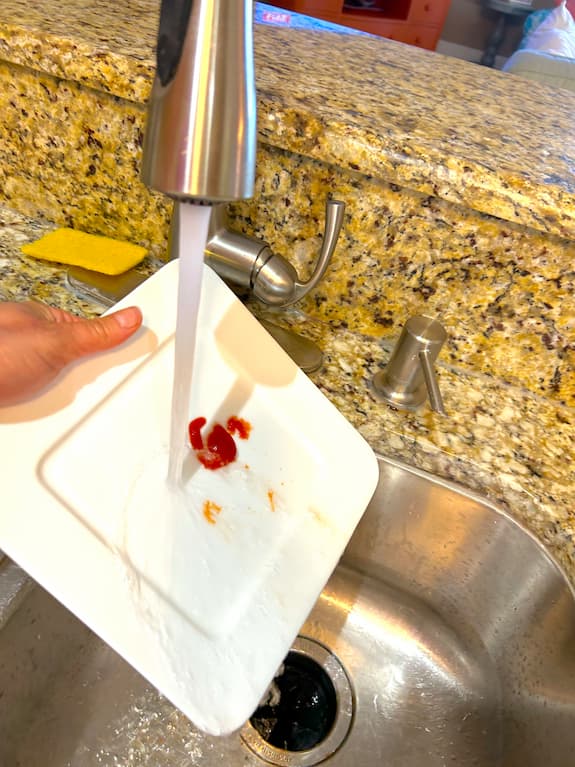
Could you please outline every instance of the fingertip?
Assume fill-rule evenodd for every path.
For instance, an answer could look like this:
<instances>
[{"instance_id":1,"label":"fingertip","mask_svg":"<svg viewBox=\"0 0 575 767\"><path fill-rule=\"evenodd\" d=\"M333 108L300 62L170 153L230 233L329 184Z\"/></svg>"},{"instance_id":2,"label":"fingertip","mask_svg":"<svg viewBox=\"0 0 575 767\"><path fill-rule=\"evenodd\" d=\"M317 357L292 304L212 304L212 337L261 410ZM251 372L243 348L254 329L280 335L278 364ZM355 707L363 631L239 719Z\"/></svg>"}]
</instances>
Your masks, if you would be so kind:
<instances>
[{"instance_id":1,"label":"fingertip","mask_svg":"<svg viewBox=\"0 0 575 767\"><path fill-rule=\"evenodd\" d=\"M134 330L142 324L142 314L140 308L133 306L118 311L112 315L120 327L125 330Z\"/></svg>"}]
</instances>

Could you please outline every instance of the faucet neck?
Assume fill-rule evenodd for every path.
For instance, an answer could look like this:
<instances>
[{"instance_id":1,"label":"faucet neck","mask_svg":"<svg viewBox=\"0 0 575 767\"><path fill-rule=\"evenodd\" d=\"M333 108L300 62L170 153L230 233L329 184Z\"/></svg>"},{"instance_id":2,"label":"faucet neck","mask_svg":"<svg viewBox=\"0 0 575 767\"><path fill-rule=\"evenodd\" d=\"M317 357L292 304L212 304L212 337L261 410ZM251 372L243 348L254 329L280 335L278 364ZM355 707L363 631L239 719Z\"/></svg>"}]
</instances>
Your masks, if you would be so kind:
<instances>
[{"instance_id":1,"label":"faucet neck","mask_svg":"<svg viewBox=\"0 0 575 767\"><path fill-rule=\"evenodd\" d=\"M253 0L163 0L161 7L157 70L150 98L142 166L142 178L148 186L175 198L211 204L252 197L255 173L256 137L256 107L253 50Z\"/></svg>"}]
</instances>

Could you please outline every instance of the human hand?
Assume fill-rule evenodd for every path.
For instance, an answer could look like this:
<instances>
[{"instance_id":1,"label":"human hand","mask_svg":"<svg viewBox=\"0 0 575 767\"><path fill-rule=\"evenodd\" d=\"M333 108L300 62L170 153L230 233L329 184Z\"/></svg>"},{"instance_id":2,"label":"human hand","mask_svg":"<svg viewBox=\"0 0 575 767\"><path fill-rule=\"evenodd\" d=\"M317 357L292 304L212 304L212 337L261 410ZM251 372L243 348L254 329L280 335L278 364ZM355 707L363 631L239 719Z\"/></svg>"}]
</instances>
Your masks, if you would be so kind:
<instances>
[{"instance_id":1,"label":"human hand","mask_svg":"<svg viewBox=\"0 0 575 767\"><path fill-rule=\"evenodd\" d=\"M0 407L20 402L32 396L53 380L68 364L84 356L113 348L129 338L141 326L142 316L138 307L131 307L97 319L82 319L62 310L55 309L40 303L28 301L20 303L10 302L0 303Z\"/></svg>"}]
</instances>

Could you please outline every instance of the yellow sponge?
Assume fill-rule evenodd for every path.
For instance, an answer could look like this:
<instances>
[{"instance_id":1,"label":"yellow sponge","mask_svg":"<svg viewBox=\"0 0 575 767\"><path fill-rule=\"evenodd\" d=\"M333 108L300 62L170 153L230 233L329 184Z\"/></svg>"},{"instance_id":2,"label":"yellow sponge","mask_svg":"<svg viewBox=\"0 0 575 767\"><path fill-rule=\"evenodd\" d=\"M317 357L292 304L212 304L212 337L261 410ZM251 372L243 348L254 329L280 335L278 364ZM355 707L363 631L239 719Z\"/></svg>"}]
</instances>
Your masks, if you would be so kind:
<instances>
[{"instance_id":1,"label":"yellow sponge","mask_svg":"<svg viewBox=\"0 0 575 767\"><path fill-rule=\"evenodd\" d=\"M93 235L67 228L60 228L45 235L35 242L25 245L21 249L24 254L38 258L64 264L72 265L109 275L117 275L126 271L142 261L147 252L144 247L97 235Z\"/></svg>"}]
</instances>

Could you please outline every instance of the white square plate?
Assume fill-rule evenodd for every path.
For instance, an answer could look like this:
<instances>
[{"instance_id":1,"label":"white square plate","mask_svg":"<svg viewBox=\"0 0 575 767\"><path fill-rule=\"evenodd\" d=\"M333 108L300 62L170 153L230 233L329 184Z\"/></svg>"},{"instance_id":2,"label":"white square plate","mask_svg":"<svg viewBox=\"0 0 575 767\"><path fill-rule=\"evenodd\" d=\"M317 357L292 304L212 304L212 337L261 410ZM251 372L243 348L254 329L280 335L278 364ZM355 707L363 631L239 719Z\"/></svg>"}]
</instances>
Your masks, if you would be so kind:
<instances>
[{"instance_id":1,"label":"white square plate","mask_svg":"<svg viewBox=\"0 0 575 767\"><path fill-rule=\"evenodd\" d=\"M155 333L152 351L116 372L115 380L103 375L88 385L93 393L88 409L72 402L66 428L53 433L38 458L37 475L41 486L74 531L76 570L67 572L70 579L100 579L102 569L118 595L92 588L94 606L62 594L46 563L34 569L37 577L154 684L200 728L215 734L233 732L251 715L332 572L371 497L377 481L377 462L369 445L299 369L208 266L204 270L191 403L189 418L206 417L203 434L235 415L252 426L247 440L234 436L238 453L234 463L212 472L202 466L191 448L184 464L184 486L177 495L166 493L166 482L173 365L177 262L168 264L123 302L141 305L148 333ZM98 563L89 561L94 546L99 550ZM88 539L85 557L78 555Z\"/></svg>"}]
</instances>

